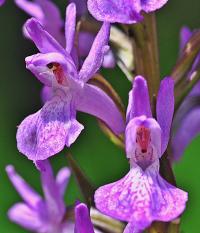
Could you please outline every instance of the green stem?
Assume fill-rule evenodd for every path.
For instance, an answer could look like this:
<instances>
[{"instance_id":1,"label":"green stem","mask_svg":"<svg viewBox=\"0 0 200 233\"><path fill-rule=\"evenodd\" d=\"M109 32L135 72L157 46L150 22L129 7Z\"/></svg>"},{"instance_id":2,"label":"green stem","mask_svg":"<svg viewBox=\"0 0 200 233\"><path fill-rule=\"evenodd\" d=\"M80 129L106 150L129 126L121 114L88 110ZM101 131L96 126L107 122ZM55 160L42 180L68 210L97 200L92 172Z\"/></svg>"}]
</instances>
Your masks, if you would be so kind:
<instances>
[{"instance_id":1,"label":"green stem","mask_svg":"<svg viewBox=\"0 0 200 233\"><path fill-rule=\"evenodd\" d=\"M157 39L156 21L155 14L153 13L151 14L146 14L144 15L144 19L142 23L136 24L131 25L131 31L133 34L133 42L135 62L135 71L137 75L141 75L145 77L148 83L150 97L151 97L152 100L153 95L157 95L158 90L160 81L159 58Z\"/></svg>"},{"instance_id":2,"label":"green stem","mask_svg":"<svg viewBox=\"0 0 200 233\"><path fill-rule=\"evenodd\" d=\"M67 159L70 167L75 177L81 192L88 206L89 206L93 205L94 207L94 202L93 198L95 190L94 186L91 183L77 163L73 158L73 157L69 152L67 155Z\"/></svg>"}]
</instances>

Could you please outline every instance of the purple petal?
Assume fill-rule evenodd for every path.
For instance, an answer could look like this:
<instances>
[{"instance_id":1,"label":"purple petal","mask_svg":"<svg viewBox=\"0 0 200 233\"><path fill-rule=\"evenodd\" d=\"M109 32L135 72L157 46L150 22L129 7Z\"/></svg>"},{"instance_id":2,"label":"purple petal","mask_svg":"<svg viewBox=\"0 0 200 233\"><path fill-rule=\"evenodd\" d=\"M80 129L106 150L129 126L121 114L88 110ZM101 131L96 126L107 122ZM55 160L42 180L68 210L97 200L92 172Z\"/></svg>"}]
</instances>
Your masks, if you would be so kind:
<instances>
[{"instance_id":1,"label":"purple petal","mask_svg":"<svg viewBox=\"0 0 200 233\"><path fill-rule=\"evenodd\" d=\"M29 205L33 207L36 207L41 200L42 200L40 196L29 186L22 177L17 174L13 166L12 165L8 165L6 168L6 171L9 178L15 188L25 202Z\"/></svg>"},{"instance_id":2,"label":"purple petal","mask_svg":"<svg viewBox=\"0 0 200 233\"><path fill-rule=\"evenodd\" d=\"M129 122L132 118L144 115L147 117L151 118L152 116L150 103L148 89L147 83L145 79L141 76L137 76L134 80L132 89L129 94L129 102L127 110L127 122Z\"/></svg>"},{"instance_id":3,"label":"purple petal","mask_svg":"<svg viewBox=\"0 0 200 233\"><path fill-rule=\"evenodd\" d=\"M85 127L81 124L75 119L71 119L70 122L68 129L68 131L66 139L66 146L69 147L74 143L80 134L81 132L84 128Z\"/></svg>"},{"instance_id":4,"label":"purple petal","mask_svg":"<svg viewBox=\"0 0 200 233\"><path fill-rule=\"evenodd\" d=\"M76 104L77 110L91 114L99 118L105 122L112 130L114 133L118 134L123 132L125 127L124 121L122 115L110 97L104 92L99 88L92 85L86 84L85 83L85 87L84 87L82 92L76 102Z\"/></svg>"},{"instance_id":5,"label":"purple petal","mask_svg":"<svg viewBox=\"0 0 200 233\"><path fill-rule=\"evenodd\" d=\"M137 0L117 0L119 1L113 0L88 0L88 9L90 12L97 20L101 21L105 21L113 23L117 22L122 23L135 23L140 21L144 18L139 14L142 9L141 4L141 2Z\"/></svg>"},{"instance_id":6,"label":"purple petal","mask_svg":"<svg viewBox=\"0 0 200 233\"><path fill-rule=\"evenodd\" d=\"M45 198L45 202L47 207L48 215L50 221L56 223L54 222L60 223L64 215L65 211L65 207L64 200L63 200L58 186L54 177L52 169L49 161L47 160L43 160L45 161L37 161L37 166L40 167L41 178L42 186Z\"/></svg>"},{"instance_id":7,"label":"purple petal","mask_svg":"<svg viewBox=\"0 0 200 233\"><path fill-rule=\"evenodd\" d=\"M70 146L76 139L80 133L83 128L83 126L76 121L73 117L71 110L72 107L70 101L66 102L59 96L55 96L51 101L47 102L41 110L34 114L26 118L20 125L17 132L17 145L20 152L24 154L30 159L35 161L38 160L44 160L51 156L52 156L59 152L63 149L65 145Z\"/></svg>"},{"instance_id":8,"label":"purple petal","mask_svg":"<svg viewBox=\"0 0 200 233\"><path fill-rule=\"evenodd\" d=\"M61 196L64 196L67 185L68 185L71 173L70 169L66 168L68 167L62 167L64 168L60 169L56 177L56 182L60 192Z\"/></svg>"},{"instance_id":9,"label":"purple petal","mask_svg":"<svg viewBox=\"0 0 200 233\"><path fill-rule=\"evenodd\" d=\"M63 56L62 54L53 52L51 53L44 54L40 53L25 58L26 66L26 68L30 70L44 85L49 86L51 87L56 81L56 77L52 69L51 70L47 65L55 63L60 65L62 69L63 73L62 75L66 82L70 79L76 79L77 77L76 68L73 63L70 57Z\"/></svg>"},{"instance_id":10,"label":"purple petal","mask_svg":"<svg viewBox=\"0 0 200 233\"><path fill-rule=\"evenodd\" d=\"M113 53L110 49L105 55L103 61L103 65L101 65L105 68L114 68L116 64L115 58Z\"/></svg>"},{"instance_id":11,"label":"purple petal","mask_svg":"<svg viewBox=\"0 0 200 233\"><path fill-rule=\"evenodd\" d=\"M94 233L94 229L91 222L89 212L87 206L85 204L81 203L75 207L75 229L74 233Z\"/></svg>"},{"instance_id":12,"label":"purple petal","mask_svg":"<svg viewBox=\"0 0 200 233\"><path fill-rule=\"evenodd\" d=\"M42 20L44 17L44 13L39 5L36 1L34 2L35 1L23 0L15 0L16 5L28 14L33 17L39 20Z\"/></svg>"},{"instance_id":13,"label":"purple petal","mask_svg":"<svg viewBox=\"0 0 200 233\"><path fill-rule=\"evenodd\" d=\"M69 0L69 3L75 3L76 5L77 10L77 14L79 17L82 16L87 13L87 1L85 0Z\"/></svg>"},{"instance_id":14,"label":"purple petal","mask_svg":"<svg viewBox=\"0 0 200 233\"><path fill-rule=\"evenodd\" d=\"M66 15L65 30L66 45L66 49L69 54L72 52L72 49L74 45L74 39L76 28L76 5L73 3L72 3L67 7L66 11Z\"/></svg>"},{"instance_id":15,"label":"purple petal","mask_svg":"<svg viewBox=\"0 0 200 233\"><path fill-rule=\"evenodd\" d=\"M41 53L57 52L63 54L65 57L66 53L66 52L64 48L48 33L41 25L36 19L33 18L26 21L25 27L30 37L33 41Z\"/></svg>"},{"instance_id":16,"label":"purple petal","mask_svg":"<svg viewBox=\"0 0 200 233\"><path fill-rule=\"evenodd\" d=\"M200 132L200 126L199 122L200 116L200 108L195 108L186 114L180 123L179 127L172 137L172 152L175 160L179 160L183 155L186 148L189 144Z\"/></svg>"},{"instance_id":17,"label":"purple petal","mask_svg":"<svg viewBox=\"0 0 200 233\"><path fill-rule=\"evenodd\" d=\"M137 230L142 230L149 226L151 222L156 220L161 221L169 221L173 220L178 217L184 211L187 198L187 193L171 185L164 180L158 173L159 168L158 164L159 162L158 160L144 171L137 166L133 167L130 171L125 177L118 181L101 187L96 191L95 195L95 199L96 207L103 213L117 219L124 221L130 222L134 225Z\"/></svg>"},{"instance_id":18,"label":"purple petal","mask_svg":"<svg viewBox=\"0 0 200 233\"><path fill-rule=\"evenodd\" d=\"M94 41L90 51L89 54L85 60L81 69L79 73L79 79L80 79L86 82L87 81L96 73L101 66L103 61L103 58L105 54L108 50L108 44L110 32L110 24L105 22L104 22Z\"/></svg>"},{"instance_id":19,"label":"purple petal","mask_svg":"<svg viewBox=\"0 0 200 233\"><path fill-rule=\"evenodd\" d=\"M187 27L182 27L180 33L180 52L182 52L184 48L185 47L187 42L188 42L192 35L192 34L191 30Z\"/></svg>"},{"instance_id":20,"label":"purple petal","mask_svg":"<svg viewBox=\"0 0 200 233\"><path fill-rule=\"evenodd\" d=\"M148 13L148 12L152 12L158 9L159 9L165 5L168 1L169 0L141 0L141 2L142 10L143 10Z\"/></svg>"},{"instance_id":21,"label":"purple petal","mask_svg":"<svg viewBox=\"0 0 200 233\"><path fill-rule=\"evenodd\" d=\"M164 153L167 147L169 140L170 132L172 121L174 110L174 82L172 78L168 77L164 79L163 79L160 85L160 88L158 93L156 109L157 115L157 120L161 128L162 132L162 151L161 149L162 154Z\"/></svg>"},{"instance_id":22,"label":"purple petal","mask_svg":"<svg viewBox=\"0 0 200 233\"><path fill-rule=\"evenodd\" d=\"M9 219L17 224L18 224L26 229L31 231L38 232L38 228L39 230L41 225L38 214L27 205L23 203L18 203L13 206L13 207L9 209L8 214Z\"/></svg>"}]
</instances>

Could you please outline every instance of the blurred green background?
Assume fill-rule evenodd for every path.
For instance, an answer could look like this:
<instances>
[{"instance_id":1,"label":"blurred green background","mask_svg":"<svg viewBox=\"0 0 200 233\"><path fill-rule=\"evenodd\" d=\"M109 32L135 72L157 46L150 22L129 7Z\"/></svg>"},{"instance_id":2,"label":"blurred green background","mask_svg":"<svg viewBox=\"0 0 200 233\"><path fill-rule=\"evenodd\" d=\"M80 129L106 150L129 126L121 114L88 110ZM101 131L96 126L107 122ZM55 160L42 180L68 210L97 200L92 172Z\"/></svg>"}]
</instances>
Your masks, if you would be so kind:
<instances>
[{"instance_id":1,"label":"blurred green background","mask_svg":"<svg viewBox=\"0 0 200 233\"><path fill-rule=\"evenodd\" d=\"M0 218L0 233L20 233L27 232L7 219L6 212L13 204L21 200L19 196L10 183L5 172L5 165L10 164L15 165L16 169L37 191L41 193L39 175L32 163L19 153L16 147L15 135L17 125L29 114L35 112L41 107L40 98L40 93L41 85L31 73L25 69L24 58L29 55L33 54L37 51L31 42L23 38L22 33L22 26L28 16L17 8L11 0L7 0L6 4L0 8L0 107ZM85 129L76 142L70 150L95 185L99 186L108 182L112 182L121 177L128 171L128 163L123 151L114 146L104 134L99 129L94 118L85 114L78 114L79 121L84 124ZM178 54L179 34L180 26L187 25L193 28L200 28L200 4L199 0L169 0L169 3L157 13L162 77L169 74L172 67L175 63ZM199 166L200 162L199 151L200 139L198 136L191 144L184 153L183 159L179 163L175 165L175 170L178 186L189 192L189 200L186 211L183 216L181 230L185 233L200 233L200 181L199 183L200 171ZM107 79L110 81L121 96L126 106L127 102L127 94L131 86L119 70L114 71L103 71ZM77 198L81 198L79 191L75 184L74 180L72 177L66 195L66 204L72 204ZM56 155L52 160L55 172L61 167L66 165L65 151L58 155ZM57 2L64 16L66 1L61 0Z\"/></svg>"}]
</instances>

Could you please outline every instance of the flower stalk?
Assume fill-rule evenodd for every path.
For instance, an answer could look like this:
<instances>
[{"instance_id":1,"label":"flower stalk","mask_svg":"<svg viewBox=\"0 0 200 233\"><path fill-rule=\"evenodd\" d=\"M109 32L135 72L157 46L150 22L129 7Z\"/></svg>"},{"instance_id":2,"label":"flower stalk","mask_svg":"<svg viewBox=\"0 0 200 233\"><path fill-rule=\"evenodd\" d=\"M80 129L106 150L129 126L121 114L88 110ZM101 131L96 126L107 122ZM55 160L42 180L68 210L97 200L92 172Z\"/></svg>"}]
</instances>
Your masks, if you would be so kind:
<instances>
[{"instance_id":1,"label":"flower stalk","mask_svg":"<svg viewBox=\"0 0 200 233\"><path fill-rule=\"evenodd\" d=\"M130 25L130 29L133 34L134 58L135 56L135 73L142 76L146 77L148 84L150 97L157 94L158 89L160 80L159 59L158 46L157 39L156 18L154 13L150 13L152 14L144 14L144 19L141 23L135 24Z\"/></svg>"},{"instance_id":2,"label":"flower stalk","mask_svg":"<svg viewBox=\"0 0 200 233\"><path fill-rule=\"evenodd\" d=\"M89 206L93 205L94 207L94 202L92 197L93 197L95 190L95 189L91 183L85 175L84 173L79 166L76 161L75 161L70 153L68 153L67 156L67 160L72 171L75 177L81 192L86 202Z\"/></svg>"}]
</instances>

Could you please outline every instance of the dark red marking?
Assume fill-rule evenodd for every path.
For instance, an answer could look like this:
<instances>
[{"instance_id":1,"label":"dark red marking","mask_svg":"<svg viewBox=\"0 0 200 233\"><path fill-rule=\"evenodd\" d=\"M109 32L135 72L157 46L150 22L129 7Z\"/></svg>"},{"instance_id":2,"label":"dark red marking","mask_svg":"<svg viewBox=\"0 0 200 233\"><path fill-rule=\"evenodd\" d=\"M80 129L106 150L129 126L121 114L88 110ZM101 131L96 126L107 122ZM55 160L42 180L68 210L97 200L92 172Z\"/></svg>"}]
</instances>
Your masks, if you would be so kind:
<instances>
[{"instance_id":1,"label":"dark red marking","mask_svg":"<svg viewBox=\"0 0 200 233\"><path fill-rule=\"evenodd\" d=\"M52 70L55 76L57 81L59 84L64 85L65 77L63 70L60 64L55 62L51 62L53 63L49 63L47 66L48 68Z\"/></svg>"},{"instance_id":2,"label":"dark red marking","mask_svg":"<svg viewBox=\"0 0 200 233\"><path fill-rule=\"evenodd\" d=\"M136 137L136 141L139 145L141 149L142 154L143 153L146 153L147 152L150 140L150 130L144 126L140 126L137 128Z\"/></svg>"}]
</instances>

